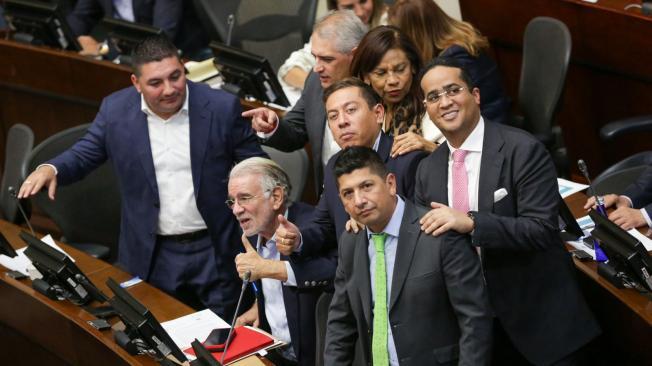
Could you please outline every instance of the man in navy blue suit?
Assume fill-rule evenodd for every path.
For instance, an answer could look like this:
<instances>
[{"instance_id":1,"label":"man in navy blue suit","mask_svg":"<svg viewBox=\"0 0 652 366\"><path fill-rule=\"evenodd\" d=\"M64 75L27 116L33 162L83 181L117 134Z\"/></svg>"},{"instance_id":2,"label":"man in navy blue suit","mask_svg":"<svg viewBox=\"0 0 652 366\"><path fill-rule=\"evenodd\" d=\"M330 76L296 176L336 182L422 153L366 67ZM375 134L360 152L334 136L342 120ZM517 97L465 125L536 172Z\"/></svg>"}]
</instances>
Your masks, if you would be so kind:
<instances>
[{"instance_id":1,"label":"man in navy blue suit","mask_svg":"<svg viewBox=\"0 0 652 366\"><path fill-rule=\"evenodd\" d=\"M324 99L329 127L337 143L342 149L352 146L362 146L374 149L379 155L390 172L397 177L397 193L408 200L413 200L417 166L427 154L423 151L414 151L394 158L390 156L393 139L380 131L385 114L381 99L370 86L356 78L347 78L334 83L324 91ZM349 218L340 199L333 170L334 163L339 153L331 157L324 170L324 190L315 211L313 221L308 225L297 227L290 223L283 223L278 231L282 248L280 253L289 254L299 252L303 255L320 255L330 248L337 246L337 240L344 230Z\"/></svg>"},{"instance_id":2,"label":"man in navy blue suit","mask_svg":"<svg viewBox=\"0 0 652 366\"><path fill-rule=\"evenodd\" d=\"M326 270L337 263L335 250L330 255L297 260L280 254L277 249L274 234L281 220L287 219L301 224L311 219L314 207L303 203L288 201L291 188L288 176L277 164L268 159L254 157L241 162L232 169L228 183L229 198L228 202L244 233L243 240L245 252L238 255L235 260L238 272L242 277L247 272L251 272L251 280L255 281L257 302L252 307L237 319L236 325L253 325L262 328L291 345L268 355L275 365L291 365L296 364L310 366L315 364L316 335L315 322L316 303L324 287L332 285L332 275ZM305 281L318 282L320 286L305 286Z\"/></svg>"},{"instance_id":3,"label":"man in navy blue suit","mask_svg":"<svg viewBox=\"0 0 652 366\"><path fill-rule=\"evenodd\" d=\"M240 286L233 261L239 250L240 235L237 224L224 203L227 197L226 184L230 169L237 162L253 156L264 156L249 124L240 117L241 111L239 100L230 94L186 81L184 70L176 49L165 36L156 36L147 39L136 47L134 54L133 86L119 91L105 98L95 119L87 133L71 148L35 170L26 180L20 190L19 197L26 198L46 187L53 200L57 184L68 184L81 179L105 161L110 160L120 185L122 210L119 246L119 261L129 271L192 306L212 308L219 316L232 317Z\"/></svg>"},{"instance_id":4,"label":"man in navy blue suit","mask_svg":"<svg viewBox=\"0 0 652 366\"><path fill-rule=\"evenodd\" d=\"M90 35L94 28L103 17L113 18L150 25L161 29L174 42L176 46L184 52L184 57L194 58L208 45L208 39L199 25L193 2L180 0L78 0L70 14L66 18L73 33L77 38L85 54L97 54L99 50L99 43Z\"/></svg>"}]
</instances>

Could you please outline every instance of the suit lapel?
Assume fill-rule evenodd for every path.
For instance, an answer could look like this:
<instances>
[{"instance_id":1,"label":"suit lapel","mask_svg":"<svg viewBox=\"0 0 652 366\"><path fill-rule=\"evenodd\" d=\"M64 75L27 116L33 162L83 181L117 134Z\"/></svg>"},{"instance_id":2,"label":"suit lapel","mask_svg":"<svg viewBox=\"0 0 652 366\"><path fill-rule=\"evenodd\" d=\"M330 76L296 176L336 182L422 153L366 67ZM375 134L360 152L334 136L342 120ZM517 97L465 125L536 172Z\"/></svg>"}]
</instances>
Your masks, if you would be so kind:
<instances>
[{"instance_id":1,"label":"suit lapel","mask_svg":"<svg viewBox=\"0 0 652 366\"><path fill-rule=\"evenodd\" d=\"M141 103L140 94L136 93L139 98L134 98L134 103L127 107L133 112L127 114L135 117L131 122L126 124L127 128L132 129L130 134L132 141L132 146L136 146L137 155L143 169L144 174L147 181L155 195L158 197L158 192L150 139L147 119L147 115L140 109Z\"/></svg>"},{"instance_id":2,"label":"suit lapel","mask_svg":"<svg viewBox=\"0 0 652 366\"><path fill-rule=\"evenodd\" d=\"M390 159L391 148L393 143L393 138L387 135L381 131L380 136L379 144L377 152L385 164L386 166Z\"/></svg>"},{"instance_id":3,"label":"suit lapel","mask_svg":"<svg viewBox=\"0 0 652 366\"><path fill-rule=\"evenodd\" d=\"M438 149L433 153L432 157L435 159L432 167L437 174L429 174L428 178L434 178L434 181L428 183L434 187L441 187L438 189L432 189L434 201L444 204L448 206L448 163L450 152L448 144L444 143L438 147Z\"/></svg>"},{"instance_id":4,"label":"suit lapel","mask_svg":"<svg viewBox=\"0 0 652 366\"><path fill-rule=\"evenodd\" d=\"M210 113L208 108L204 108L209 101L201 94L197 91L197 87L191 82L188 82L189 102L190 143L191 168L193 181L194 190L196 195L198 194L201 181L201 173L210 133Z\"/></svg>"},{"instance_id":5,"label":"suit lapel","mask_svg":"<svg viewBox=\"0 0 652 366\"><path fill-rule=\"evenodd\" d=\"M483 149L481 161L478 194L478 210L482 212L493 212L493 194L498 188L501 172L504 161L504 156L501 151L504 141L497 128L490 122L485 122L485 130L483 142Z\"/></svg>"},{"instance_id":6,"label":"suit lapel","mask_svg":"<svg viewBox=\"0 0 652 366\"><path fill-rule=\"evenodd\" d=\"M354 270L359 274L355 276L361 299L362 307L366 321L368 326L371 327L371 314L372 310L371 293L371 281L369 271L370 266L367 249L368 245L367 234L366 230L356 236L355 240L354 259Z\"/></svg>"},{"instance_id":7,"label":"suit lapel","mask_svg":"<svg viewBox=\"0 0 652 366\"><path fill-rule=\"evenodd\" d=\"M410 268L411 263L419 235L420 229L418 222L418 216L414 207L409 201L405 201L405 209L399 233L399 238L397 246L389 305L390 313L399 296L404 284Z\"/></svg>"}]
</instances>

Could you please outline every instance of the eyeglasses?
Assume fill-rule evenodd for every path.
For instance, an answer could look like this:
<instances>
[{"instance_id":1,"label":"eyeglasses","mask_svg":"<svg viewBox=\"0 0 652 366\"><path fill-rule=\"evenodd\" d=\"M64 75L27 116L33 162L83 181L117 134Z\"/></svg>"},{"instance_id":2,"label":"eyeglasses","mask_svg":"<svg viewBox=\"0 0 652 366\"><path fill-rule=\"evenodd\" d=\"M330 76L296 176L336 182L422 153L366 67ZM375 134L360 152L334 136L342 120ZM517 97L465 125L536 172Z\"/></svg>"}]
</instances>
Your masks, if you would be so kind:
<instances>
[{"instance_id":1,"label":"eyeglasses","mask_svg":"<svg viewBox=\"0 0 652 366\"><path fill-rule=\"evenodd\" d=\"M445 95L450 98L458 95L467 88L456 85L451 85L443 90L443 91L438 93L436 92L432 92L427 95L424 101L425 104L429 104L431 105L440 102L442 96Z\"/></svg>"},{"instance_id":2,"label":"eyeglasses","mask_svg":"<svg viewBox=\"0 0 652 366\"><path fill-rule=\"evenodd\" d=\"M249 204L253 200L261 196L259 195L242 195L242 196L234 198L235 199L227 199L225 202L228 208L232 210L234 205L237 203L238 205L243 206ZM268 192L270 192L270 190L264 190L263 195Z\"/></svg>"}]
</instances>

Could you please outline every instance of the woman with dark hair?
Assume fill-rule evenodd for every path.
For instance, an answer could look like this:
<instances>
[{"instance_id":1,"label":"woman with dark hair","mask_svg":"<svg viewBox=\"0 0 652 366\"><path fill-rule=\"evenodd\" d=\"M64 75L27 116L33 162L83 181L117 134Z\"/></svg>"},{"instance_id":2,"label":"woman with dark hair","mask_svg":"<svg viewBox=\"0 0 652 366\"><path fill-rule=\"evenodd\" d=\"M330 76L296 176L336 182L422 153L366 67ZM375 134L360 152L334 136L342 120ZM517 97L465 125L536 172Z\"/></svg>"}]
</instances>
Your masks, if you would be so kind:
<instances>
[{"instance_id":1,"label":"woman with dark hair","mask_svg":"<svg viewBox=\"0 0 652 366\"><path fill-rule=\"evenodd\" d=\"M415 78L422 65L418 51L412 41L396 27L388 26L381 26L372 30L364 37L355 51L351 66L351 74L369 84L382 97L385 110L385 119L382 131L394 136L394 144L392 150L392 156L400 155L416 150L434 151L438 143L443 141L443 135L431 121L426 114L421 90Z\"/></svg>"},{"instance_id":2,"label":"woman with dark hair","mask_svg":"<svg viewBox=\"0 0 652 366\"><path fill-rule=\"evenodd\" d=\"M310 43L306 43L304 47L298 50L293 52L279 69L278 74L278 79L290 86L300 90L303 89L304 82L312 68L315 64L315 60L311 53ZM329 11L338 10L352 10L362 21L362 22L372 28L382 24L387 24L387 7L382 0L327 0L327 6Z\"/></svg>"},{"instance_id":3,"label":"woman with dark hair","mask_svg":"<svg viewBox=\"0 0 652 366\"><path fill-rule=\"evenodd\" d=\"M435 57L440 56L454 58L461 62L469 74L475 86L480 89L481 101L481 113L486 119L499 123L506 123L509 119L510 100L505 93L502 82L502 78L495 62L485 53L489 47L489 41L475 28L470 23L456 20L450 17L432 0L397 0L388 11L389 23L397 27L412 40L420 52L421 60L425 63Z\"/></svg>"}]
</instances>

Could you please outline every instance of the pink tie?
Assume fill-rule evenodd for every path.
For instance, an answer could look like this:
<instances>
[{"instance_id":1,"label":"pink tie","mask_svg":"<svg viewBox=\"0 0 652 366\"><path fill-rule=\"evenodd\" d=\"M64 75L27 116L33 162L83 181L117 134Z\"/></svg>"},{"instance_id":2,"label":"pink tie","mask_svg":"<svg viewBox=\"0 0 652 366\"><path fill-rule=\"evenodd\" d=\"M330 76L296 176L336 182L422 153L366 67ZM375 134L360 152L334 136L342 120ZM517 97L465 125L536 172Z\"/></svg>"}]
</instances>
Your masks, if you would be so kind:
<instances>
[{"instance_id":1,"label":"pink tie","mask_svg":"<svg viewBox=\"0 0 652 366\"><path fill-rule=\"evenodd\" d=\"M469 210L468 183L468 179L465 164L465 157L468 151L459 149L453 152L452 183L453 187L452 196L452 207L457 210L467 213Z\"/></svg>"}]
</instances>

